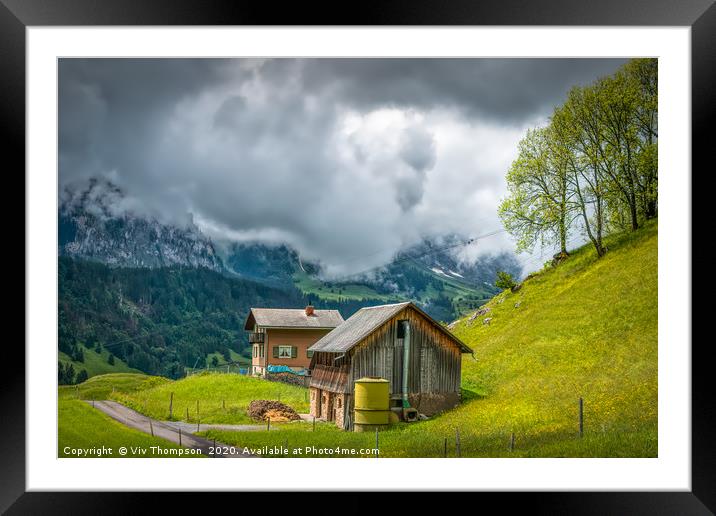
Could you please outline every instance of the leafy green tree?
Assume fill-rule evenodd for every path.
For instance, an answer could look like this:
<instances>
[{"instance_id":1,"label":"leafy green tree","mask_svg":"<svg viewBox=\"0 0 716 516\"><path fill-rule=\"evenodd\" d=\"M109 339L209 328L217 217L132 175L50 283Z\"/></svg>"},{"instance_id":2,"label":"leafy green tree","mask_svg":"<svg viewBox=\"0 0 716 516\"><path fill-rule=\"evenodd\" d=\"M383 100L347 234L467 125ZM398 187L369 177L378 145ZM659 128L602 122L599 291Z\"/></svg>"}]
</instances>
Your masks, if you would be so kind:
<instances>
[{"instance_id":1,"label":"leafy green tree","mask_svg":"<svg viewBox=\"0 0 716 516\"><path fill-rule=\"evenodd\" d=\"M75 382L76 383L81 383L85 382L88 378L88 374L86 370L82 369L77 375Z\"/></svg>"},{"instance_id":2,"label":"leafy green tree","mask_svg":"<svg viewBox=\"0 0 716 516\"><path fill-rule=\"evenodd\" d=\"M219 361L217 357L214 355L211 360L211 363L212 367L216 367L219 365Z\"/></svg>"},{"instance_id":3,"label":"leafy green tree","mask_svg":"<svg viewBox=\"0 0 716 516\"><path fill-rule=\"evenodd\" d=\"M512 275L504 271L498 271L495 283L495 286L503 290L511 289L517 285L513 278Z\"/></svg>"},{"instance_id":4,"label":"leafy green tree","mask_svg":"<svg viewBox=\"0 0 716 516\"><path fill-rule=\"evenodd\" d=\"M520 141L518 155L507 174L508 197L502 201L498 213L507 231L516 238L518 251L531 251L538 242L542 247L556 243L565 255L569 231L574 217L574 205L571 200L572 194L568 187L567 165L559 153L555 151L550 127L528 130L527 135Z\"/></svg>"},{"instance_id":5,"label":"leafy green tree","mask_svg":"<svg viewBox=\"0 0 716 516\"><path fill-rule=\"evenodd\" d=\"M519 145L518 156L507 173L508 195L500 205L499 214L506 229L516 238L518 250L530 250L537 243L544 245L559 244L561 254L566 254L566 243L573 224L578 220L580 228L593 244L598 256L604 256L603 236L609 231L616 229L638 229L641 220L656 217L658 208L658 115L657 61L653 59L633 59L611 76L602 78L590 85L573 87L565 103L555 109L547 127L529 130Z\"/></svg>"},{"instance_id":6,"label":"leafy green tree","mask_svg":"<svg viewBox=\"0 0 716 516\"><path fill-rule=\"evenodd\" d=\"M636 92L636 103L634 115L640 146L637 158L637 182L639 201L645 219L651 219L657 216L658 208L658 197L657 193L658 179L658 59L641 58L631 60L624 65L620 71Z\"/></svg>"},{"instance_id":7,"label":"leafy green tree","mask_svg":"<svg viewBox=\"0 0 716 516\"><path fill-rule=\"evenodd\" d=\"M107 363L110 365L114 365L115 363L115 359L114 355L110 352L108 356Z\"/></svg>"}]
</instances>

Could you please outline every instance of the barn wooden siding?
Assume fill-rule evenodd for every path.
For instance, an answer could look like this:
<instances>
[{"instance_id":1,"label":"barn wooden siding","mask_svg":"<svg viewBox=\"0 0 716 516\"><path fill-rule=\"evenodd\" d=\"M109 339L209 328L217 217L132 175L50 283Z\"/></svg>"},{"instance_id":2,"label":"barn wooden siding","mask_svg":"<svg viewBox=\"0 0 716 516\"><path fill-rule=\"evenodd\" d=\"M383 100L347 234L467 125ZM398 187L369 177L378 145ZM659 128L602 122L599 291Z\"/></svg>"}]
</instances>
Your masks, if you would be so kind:
<instances>
[{"instance_id":1,"label":"barn wooden siding","mask_svg":"<svg viewBox=\"0 0 716 516\"><path fill-rule=\"evenodd\" d=\"M390 381L392 395L398 395L402 390L404 340L397 338L398 321L408 319L411 329L408 389L410 393L459 393L461 374L461 351L449 337L428 320L411 307L407 307L367 337L351 350L351 373L348 378L351 386L355 380L365 376L380 376Z\"/></svg>"},{"instance_id":2,"label":"barn wooden siding","mask_svg":"<svg viewBox=\"0 0 716 516\"><path fill-rule=\"evenodd\" d=\"M321 365L317 365L312 372L310 386L321 390L325 390L338 393L345 393L350 394L352 389L352 385L348 380L350 372L348 366L336 367Z\"/></svg>"},{"instance_id":3,"label":"barn wooden siding","mask_svg":"<svg viewBox=\"0 0 716 516\"><path fill-rule=\"evenodd\" d=\"M345 396L342 417L337 423L346 430L351 429L354 406L353 391L355 380L367 376L383 377L390 382L391 398L400 398L402 390L404 339L397 339L398 321L406 319L410 320L411 334L408 389L412 405L429 415L455 406L459 400L462 350L447 334L411 306L407 306L363 339L355 346L344 353L316 351L311 361L312 377L310 385L319 393L330 392Z\"/></svg>"}]
</instances>

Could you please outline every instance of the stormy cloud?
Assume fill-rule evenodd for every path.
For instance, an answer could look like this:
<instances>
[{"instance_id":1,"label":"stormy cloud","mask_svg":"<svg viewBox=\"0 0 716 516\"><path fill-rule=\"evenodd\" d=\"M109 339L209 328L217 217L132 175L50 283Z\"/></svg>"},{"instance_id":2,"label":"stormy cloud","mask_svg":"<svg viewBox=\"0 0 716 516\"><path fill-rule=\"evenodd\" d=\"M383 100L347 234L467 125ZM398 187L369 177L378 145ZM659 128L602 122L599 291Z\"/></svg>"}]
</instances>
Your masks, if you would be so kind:
<instances>
[{"instance_id":1,"label":"stormy cloud","mask_svg":"<svg viewBox=\"0 0 716 516\"><path fill-rule=\"evenodd\" d=\"M515 156L516 144L528 128L544 122L573 85L588 83L615 70L623 60L594 59L61 59L59 66L59 179L61 192L81 187L91 178L107 179L125 194L117 208L180 225L190 219L216 241L253 240L289 243L308 259L321 261L331 273L348 273L385 263L401 248L425 238L456 233L472 237L501 227L495 210L505 191L504 174ZM478 242L478 253L512 249L510 239L504 233Z\"/></svg>"}]
</instances>

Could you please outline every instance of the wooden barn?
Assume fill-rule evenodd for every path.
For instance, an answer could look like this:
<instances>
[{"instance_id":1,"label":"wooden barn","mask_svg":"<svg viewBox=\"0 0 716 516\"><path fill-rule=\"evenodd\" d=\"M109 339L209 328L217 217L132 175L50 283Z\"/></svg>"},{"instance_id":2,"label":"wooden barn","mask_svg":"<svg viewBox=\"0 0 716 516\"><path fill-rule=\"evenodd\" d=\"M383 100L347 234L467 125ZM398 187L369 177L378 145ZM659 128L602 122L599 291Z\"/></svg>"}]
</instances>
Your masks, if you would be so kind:
<instances>
[{"instance_id":1,"label":"wooden barn","mask_svg":"<svg viewBox=\"0 0 716 516\"><path fill-rule=\"evenodd\" d=\"M354 380L365 377L382 377L390 382L390 408L396 412L409 407L429 416L455 406L459 402L460 396L462 353L473 353L469 347L411 302L362 308L339 326L323 337L309 348L313 353L311 362L310 413L315 417L336 422L337 426L349 430L352 426Z\"/></svg>"}]
</instances>

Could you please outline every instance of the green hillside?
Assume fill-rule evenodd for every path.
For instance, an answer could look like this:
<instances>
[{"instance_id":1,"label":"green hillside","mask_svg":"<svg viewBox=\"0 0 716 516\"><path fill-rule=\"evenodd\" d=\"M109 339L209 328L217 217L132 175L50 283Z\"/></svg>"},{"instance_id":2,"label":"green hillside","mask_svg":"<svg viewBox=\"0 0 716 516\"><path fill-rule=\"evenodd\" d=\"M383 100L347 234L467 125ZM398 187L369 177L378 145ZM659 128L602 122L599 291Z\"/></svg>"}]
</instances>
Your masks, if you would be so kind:
<instances>
[{"instance_id":1,"label":"green hillside","mask_svg":"<svg viewBox=\"0 0 716 516\"><path fill-rule=\"evenodd\" d=\"M450 426L460 426L478 436L498 439L514 431L527 443L534 442L534 454L560 455L561 448L553 443L577 435L578 397L584 398L585 435L602 437L601 444L590 440L591 447L580 451L579 442L568 445L569 455L630 456L657 456L657 317L658 311L657 222L651 222L639 231L615 236L605 242L610 251L599 260L590 245L576 251L560 266L548 269L525 282L517 292L504 292L488 303L489 313L470 321L470 316L458 322L453 332L475 350L475 360L465 356L463 368L463 386L485 396L425 425L433 431L447 431Z\"/></svg>"},{"instance_id":2,"label":"green hillside","mask_svg":"<svg viewBox=\"0 0 716 516\"><path fill-rule=\"evenodd\" d=\"M83 355L84 360L82 362L74 360L62 350L59 353L58 361L63 364L71 364L76 372L80 372L82 369L86 370L89 377L111 373L140 373L140 371L130 367L123 361L115 356L113 365L108 363L109 351L103 348L99 353L94 349L79 345Z\"/></svg>"},{"instance_id":3,"label":"green hillside","mask_svg":"<svg viewBox=\"0 0 716 516\"><path fill-rule=\"evenodd\" d=\"M59 386L58 391L59 399L105 400L109 398L110 393L116 392L123 393L130 393L151 388L171 381L167 378L156 376L150 376L142 374L128 373L114 373L112 374L104 374L92 377L86 381L77 385L63 385Z\"/></svg>"}]
</instances>

